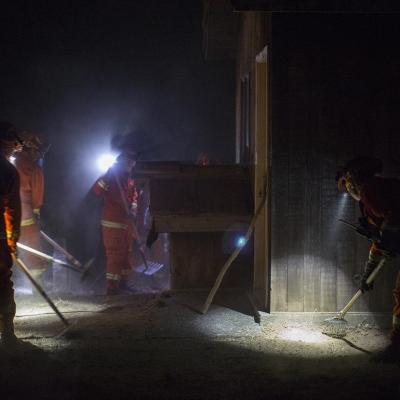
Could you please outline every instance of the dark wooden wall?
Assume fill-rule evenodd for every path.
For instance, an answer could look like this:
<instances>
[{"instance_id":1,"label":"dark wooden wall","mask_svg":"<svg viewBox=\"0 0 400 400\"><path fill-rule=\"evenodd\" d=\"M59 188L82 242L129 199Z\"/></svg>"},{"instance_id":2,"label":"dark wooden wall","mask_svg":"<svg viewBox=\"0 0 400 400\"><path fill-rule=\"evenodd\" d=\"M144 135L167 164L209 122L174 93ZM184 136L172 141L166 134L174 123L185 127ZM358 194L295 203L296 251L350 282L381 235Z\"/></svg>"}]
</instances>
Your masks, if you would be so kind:
<instances>
[{"instance_id":1,"label":"dark wooden wall","mask_svg":"<svg viewBox=\"0 0 400 400\"><path fill-rule=\"evenodd\" d=\"M237 238L245 234L253 213L253 202L248 169L240 166L219 165L201 166L176 163L143 163L137 167L135 178L149 179L150 209L155 231L169 233L170 269L171 273L170 282L172 289L211 288L219 272L235 248ZM231 288L250 288L252 269L252 245L250 241L245 247L224 278L223 286Z\"/></svg>"},{"instance_id":2,"label":"dark wooden wall","mask_svg":"<svg viewBox=\"0 0 400 400\"><path fill-rule=\"evenodd\" d=\"M384 15L274 14L272 18L271 68L272 184L272 212L271 307L273 311L334 311L344 306L357 288L353 278L355 274L360 273L368 253L368 242L337 222L338 217L356 222L359 207L349 198L345 201L336 189L335 172L346 160L360 154L379 156L384 160L386 173L400 176L400 56L398 49L400 25L398 16ZM392 303L391 289L394 284L394 275L398 267L394 264L386 269L379 278L371 295L365 297L354 306L353 311L390 311Z\"/></svg>"},{"instance_id":3,"label":"dark wooden wall","mask_svg":"<svg viewBox=\"0 0 400 400\"><path fill-rule=\"evenodd\" d=\"M195 288L208 289L212 287L221 269L230 255L234 250L237 237L244 232L224 232L190 233L192 232L178 233L170 233L170 268L171 272L170 281L171 289L191 289ZM249 267L252 263L251 254L251 241L234 262L226 274L222 283L222 287L229 288L250 288L252 271Z\"/></svg>"}]
</instances>

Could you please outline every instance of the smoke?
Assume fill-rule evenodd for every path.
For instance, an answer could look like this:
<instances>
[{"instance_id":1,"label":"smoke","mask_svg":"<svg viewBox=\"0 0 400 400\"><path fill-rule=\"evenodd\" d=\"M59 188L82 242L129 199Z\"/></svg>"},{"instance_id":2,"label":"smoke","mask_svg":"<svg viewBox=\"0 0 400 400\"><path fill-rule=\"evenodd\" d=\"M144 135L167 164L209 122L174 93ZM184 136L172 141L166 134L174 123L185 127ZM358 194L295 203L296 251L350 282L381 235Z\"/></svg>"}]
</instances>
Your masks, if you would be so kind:
<instances>
[{"instance_id":1,"label":"smoke","mask_svg":"<svg viewBox=\"0 0 400 400\"><path fill-rule=\"evenodd\" d=\"M96 164L99 155L115 149L118 136L127 139L137 148L142 160L166 160L195 161L199 152L207 152L213 158L225 163L234 162L234 134L235 64L231 61L212 63L204 61L202 50L202 2L162 2L149 0L145 2L106 2L95 9L88 3L38 7L27 5L22 9L9 5L2 10L4 18L4 39L13 31L13 41L4 41L1 67L3 88L0 104L2 108L2 119L9 120L19 127L45 133L52 145L44 161L46 186L43 222L47 219L49 227L62 237L74 223L73 214L100 173Z\"/></svg>"}]
</instances>

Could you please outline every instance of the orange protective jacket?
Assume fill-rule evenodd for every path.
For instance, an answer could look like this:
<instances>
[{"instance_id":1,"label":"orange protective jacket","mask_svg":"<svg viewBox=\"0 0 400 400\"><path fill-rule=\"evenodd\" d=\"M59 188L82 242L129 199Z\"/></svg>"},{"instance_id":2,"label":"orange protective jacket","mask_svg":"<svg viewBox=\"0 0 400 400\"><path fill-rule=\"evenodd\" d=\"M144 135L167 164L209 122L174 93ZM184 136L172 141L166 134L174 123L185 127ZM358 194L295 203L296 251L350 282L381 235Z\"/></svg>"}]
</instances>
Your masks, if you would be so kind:
<instances>
[{"instance_id":1,"label":"orange protective jacket","mask_svg":"<svg viewBox=\"0 0 400 400\"><path fill-rule=\"evenodd\" d=\"M381 229L383 223L389 225L398 226L400 230L400 180L394 178L376 177L372 177L366 182L361 191L361 199L360 201L363 214L367 217L369 222ZM376 245L372 244L371 250L373 253L377 251Z\"/></svg>"},{"instance_id":2,"label":"orange protective jacket","mask_svg":"<svg viewBox=\"0 0 400 400\"><path fill-rule=\"evenodd\" d=\"M42 168L25 152L23 151L17 154L15 162L20 178L20 190L22 213L22 220L24 226L24 221L28 221L32 220L34 216L34 212L39 211L43 204L44 190L44 178Z\"/></svg>"},{"instance_id":3,"label":"orange protective jacket","mask_svg":"<svg viewBox=\"0 0 400 400\"><path fill-rule=\"evenodd\" d=\"M102 176L96 181L91 190L94 194L103 198L102 217L102 222L107 221L116 223L129 225L129 217L128 212L136 208L138 195L136 190L134 180L128 176L128 174L121 171L114 166L108 170L106 174ZM117 177L121 186L121 191L118 184Z\"/></svg>"},{"instance_id":4,"label":"orange protective jacket","mask_svg":"<svg viewBox=\"0 0 400 400\"><path fill-rule=\"evenodd\" d=\"M19 178L18 173L14 166L3 156L0 156L0 172L1 170L0 179L0 231L1 239L7 239L8 245L13 249L19 237L20 232L21 212L21 208L19 188Z\"/></svg>"}]
</instances>

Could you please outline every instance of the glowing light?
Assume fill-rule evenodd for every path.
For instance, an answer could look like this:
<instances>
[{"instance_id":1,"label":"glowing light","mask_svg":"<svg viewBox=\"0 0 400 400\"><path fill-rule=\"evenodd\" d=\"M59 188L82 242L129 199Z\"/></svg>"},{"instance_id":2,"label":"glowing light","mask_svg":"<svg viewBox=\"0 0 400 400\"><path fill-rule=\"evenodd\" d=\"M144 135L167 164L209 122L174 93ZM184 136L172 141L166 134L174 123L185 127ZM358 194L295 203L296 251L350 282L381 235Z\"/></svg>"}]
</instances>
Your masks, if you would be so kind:
<instances>
[{"instance_id":1,"label":"glowing light","mask_svg":"<svg viewBox=\"0 0 400 400\"><path fill-rule=\"evenodd\" d=\"M241 247L245 246L246 242L246 238L243 236L239 236L241 237L238 237L236 241L236 245L237 247Z\"/></svg>"},{"instance_id":2,"label":"glowing light","mask_svg":"<svg viewBox=\"0 0 400 400\"><path fill-rule=\"evenodd\" d=\"M103 172L105 172L115 163L116 159L117 156L114 154L108 153L100 156L97 161L97 165L99 169Z\"/></svg>"},{"instance_id":3,"label":"glowing light","mask_svg":"<svg viewBox=\"0 0 400 400\"><path fill-rule=\"evenodd\" d=\"M298 341L308 343L320 343L326 341L326 339L321 333L299 328L290 328L283 331L280 336L284 339L291 341Z\"/></svg>"},{"instance_id":4,"label":"glowing light","mask_svg":"<svg viewBox=\"0 0 400 400\"><path fill-rule=\"evenodd\" d=\"M9 160L14 166L15 164L16 157L15 156L11 156L10 155Z\"/></svg>"},{"instance_id":5,"label":"glowing light","mask_svg":"<svg viewBox=\"0 0 400 400\"><path fill-rule=\"evenodd\" d=\"M347 204L347 200L349 199L349 195L347 193L343 193L343 194L340 198L338 207L337 211L337 215L338 217L342 216L342 215Z\"/></svg>"}]
</instances>

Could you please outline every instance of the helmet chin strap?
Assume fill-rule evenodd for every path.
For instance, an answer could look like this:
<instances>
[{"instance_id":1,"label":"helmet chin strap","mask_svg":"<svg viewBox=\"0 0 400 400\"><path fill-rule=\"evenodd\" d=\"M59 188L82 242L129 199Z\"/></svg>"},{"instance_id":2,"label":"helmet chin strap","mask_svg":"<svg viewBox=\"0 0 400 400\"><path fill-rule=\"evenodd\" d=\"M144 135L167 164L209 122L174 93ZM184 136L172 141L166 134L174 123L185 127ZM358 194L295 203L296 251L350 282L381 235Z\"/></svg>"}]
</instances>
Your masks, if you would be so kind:
<instances>
[{"instance_id":1,"label":"helmet chin strap","mask_svg":"<svg viewBox=\"0 0 400 400\"><path fill-rule=\"evenodd\" d=\"M360 195L356 189L352 184L348 183L347 182L346 187L347 191L351 197L357 201L359 201L361 200L361 196Z\"/></svg>"},{"instance_id":2,"label":"helmet chin strap","mask_svg":"<svg viewBox=\"0 0 400 400\"><path fill-rule=\"evenodd\" d=\"M361 199L361 197L359 195L352 191L349 191L350 196L357 201L360 201Z\"/></svg>"}]
</instances>

